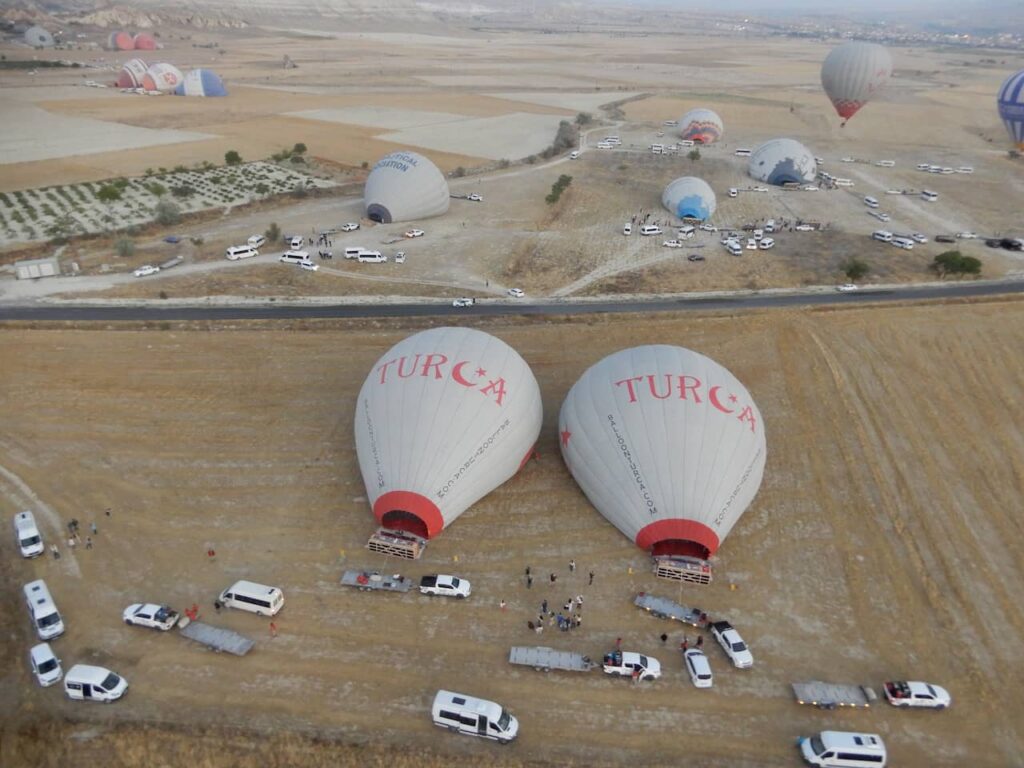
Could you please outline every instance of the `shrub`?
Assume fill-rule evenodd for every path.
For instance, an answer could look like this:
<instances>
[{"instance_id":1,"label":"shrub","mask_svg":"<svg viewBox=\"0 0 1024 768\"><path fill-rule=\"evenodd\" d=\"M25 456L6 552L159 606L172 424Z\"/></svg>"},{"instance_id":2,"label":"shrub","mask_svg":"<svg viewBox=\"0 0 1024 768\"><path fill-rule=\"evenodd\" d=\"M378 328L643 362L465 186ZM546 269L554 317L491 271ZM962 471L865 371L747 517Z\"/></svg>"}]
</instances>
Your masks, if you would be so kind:
<instances>
[{"instance_id":1,"label":"shrub","mask_svg":"<svg viewBox=\"0 0 1024 768\"><path fill-rule=\"evenodd\" d=\"M367 161L363 161L360 167L365 170L366 169L368 169L369 165Z\"/></svg>"},{"instance_id":2,"label":"shrub","mask_svg":"<svg viewBox=\"0 0 1024 768\"><path fill-rule=\"evenodd\" d=\"M960 276L968 274L977 276L981 274L982 265L979 259L969 256L964 256L957 250L942 252L935 257L930 267L935 272L942 278L950 274Z\"/></svg>"},{"instance_id":3,"label":"shrub","mask_svg":"<svg viewBox=\"0 0 1024 768\"><path fill-rule=\"evenodd\" d=\"M701 158L701 154L698 148L694 148L689 152L687 156L689 160L693 161L697 161Z\"/></svg>"},{"instance_id":4,"label":"shrub","mask_svg":"<svg viewBox=\"0 0 1024 768\"><path fill-rule=\"evenodd\" d=\"M593 119L591 113L581 112L576 116L576 124L580 126L588 125Z\"/></svg>"},{"instance_id":5,"label":"shrub","mask_svg":"<svg viewBox=\"0 0 1024 768\"><path fill-rule=\"evenodd\" d=\"M196 192L194 188L188 185L181 185L177 186L171 186L171 194L179 198L185 198L193 196Z\"/></svg>"},{"instance_id":6,"label":"shrub","mask_svg":"<svg viewBox=\"0 0 1024 768\"><path fill-rule=\"evenodd\" d=\"M116 187L112 185L106 185L101 187L95 194L96 198L102 202L111 203L120 200L122 196L120 190Z\"/></svg>"},{"instance_id":7,"label":"shrub","mask_svg":"<svg viewBox=\"0 0 1024 768\"><path fill-rule=\"evenodd\" d=\"M507 169L510 165L510 161L504 158L499 160L498 167L501 169Z\"/></svg>"},{"instance_id":8,"label":"shrub","mask_svg":"<svg viewBox=\"0 0 1024 768\"><path fill-rule=\"evenodd\" d=\"M281 236L280 228L276 222L272 222L267 229L264 234L268 241L269 242L275 242L279 240Z\"/></svg>"},{"instance_id":9,"label":"shrub","mask_svg":"<svg viewBox=\"0 0 1024 768\"><path fill-rule=\"evenodd\" d=\"M554 204L559 200L564 190L568 188L572 181L572 177L564 174L553 184L551 191L546 197L545 199L548 204Z\"/></svg>"},{"instance_id":10,"label":"shrub","mask_svg":"<svg viewBox=\"0 0 1024 768\"><path fill-rule=\"evenodd\" d=\"M845 275L852 283L864 277L870 272L870 266L866 263L858 259L851 257L841 264L840 267Z\"/></svg>"},{"instance_id":11,"label":"shrub","mask_svg":"<svg viewBox=\"0 0 1024 768\"><path fill-rule=\"evenodd\" d=\"M178 205L168 198L164 197L159 200L153 210L154 216L157 222L162 225L172 225L178 223L181 217L181 212Z\"/></svg>"},{"instance_id":12,"label":"shrub","mask_svg":"<svg viewBox=\"0 0 1024 768\"><path fill-rule=\"evenodd\" d=\"M304 155L307 151L307 147L304 143L296 143L291 151L293 155Z\"/></svg>"},{"instance_id":13,"label":"shrub","mask_svg":"<svg viewBox=\"0 0 1024 768\"><path fill-rule=\"evenodd\" d=\"M456 178L461 178L465 176L467 170L463 166L459 166L452 172L452 176Z\"/></svg>"},{"instance_id":14,"label":"shrub","mask_svg":"<svg viewBox=\"0 0 1024 768\"><path fill-rule=\"evenodd\" d=\"M238 165L242 163L242 158L240 154L235 150L230 150L225 153L225 163L231 166Z\"/></svg>"},{"instance_id":15,"label":"shrub","mask_svg":"<svg viewBox=\"0 0 1024 768\"><path fill-rule=\"evenodd\" d=\"M124 258L128 258L133 255L135 248L134 241L129 238L119 238L115 244L115 249L119 257Z\"/></svg>"},{"instance_id":16,"label":"shrub","mask_svg":"<svg viewBox=\"0 0 1024 768\"><path fill-rule=\"evenodd\" d=\"M156 182L152 182L144 185L144 188L153 195L157 197L160 197L167 193L167 189L162 185Z\"/></svg>"}]
</instances>

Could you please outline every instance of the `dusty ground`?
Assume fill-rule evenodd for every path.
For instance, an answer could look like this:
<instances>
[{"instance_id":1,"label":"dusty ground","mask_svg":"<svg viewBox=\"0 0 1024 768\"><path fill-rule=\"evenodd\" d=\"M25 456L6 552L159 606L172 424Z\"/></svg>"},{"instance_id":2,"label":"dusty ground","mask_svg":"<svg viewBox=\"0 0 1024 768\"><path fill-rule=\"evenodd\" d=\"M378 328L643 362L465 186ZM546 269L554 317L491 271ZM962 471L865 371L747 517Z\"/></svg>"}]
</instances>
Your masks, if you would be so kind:
<instances>
[{"instance_id":1,"label":"dusty ground","mask_svg":"<svg viewBox=\"0 0 1024 768\"><path fill-rule=\"evenodd\" d=\"M1024 481L1024 413L1019 396L1024 380L1024 305L1017 300L983 303L699 316L492 322L481 325L519 349L537 374L546 407L539 460L460 518L413 564L371 555L362 547L373 527L356 464L351 428L354 397L372 363L395 341L423 326L412 322L270 324L200 328L60 330L6 329L0 336L0 399L6 404L0 448L0 505L6 515L31 507L53 541L71 516L100 525L94 550L24 563L4 536L0 646L6 658L0 708L8 725L0 760L5 765L65 765L90 758L121 766L192 760L198 765L273 765L296 753L312 764L401 764L391 749L425 764L478 765L499 755L514 764L796 766L795 737L828 727L879 732L900 766L1021 766L1024 677L1017 657L1024 631L1022 549L1018 516ZM762 490L719 553L714 585L679 589L649 575L646 557L590 508L561 463L554 434L560 401L585 367L622 346L652 342L680 343L714 356L747 384L766 419L770 455ZM133 684L126 701L107 708L74 703L32 684L24 658L32 637L16 592L32 577L46 578L69 626L55 646L66 665L94 660L122 672ZM537 642L525 626L543 597L557 604L579 592L585 596L584 627L574 635L544 634L542 643L598 655L622 636L625 646L659 656L667 673L661 681L635 690L628 681L510 667L507 646ZM665 594L735 621L758 660L750 671L732 670L717 648L709 648L716 688L697 692L685 677L676 651L683 628L642 614L629 603L637 589ZM955 698L948 713L901 712L882 704L868 711L824 713L794 704L788 682L811 678L870 683L906 676L941 682ZM245 659L213 655L178 637L123 627L119 612L138 599L200 604L205 618L255 637L256 649ZM508 749L447 735L431 725L426 708L440 685L498 699L520 716L523 735ZM463 603L345 591L336 583L343 568L358 565L408 573L455 571L473 581L474 597ZM282 585L287 597L276 639L265 621L248 614L212 615L215 593L239 577ZM283 735L238 747L246 728ZM375 745L349 763L338 743ZM529 591L521 578L527 564L540 576ZM202 727L185 741L178 729Z\"/></svg>"}]
</instances>

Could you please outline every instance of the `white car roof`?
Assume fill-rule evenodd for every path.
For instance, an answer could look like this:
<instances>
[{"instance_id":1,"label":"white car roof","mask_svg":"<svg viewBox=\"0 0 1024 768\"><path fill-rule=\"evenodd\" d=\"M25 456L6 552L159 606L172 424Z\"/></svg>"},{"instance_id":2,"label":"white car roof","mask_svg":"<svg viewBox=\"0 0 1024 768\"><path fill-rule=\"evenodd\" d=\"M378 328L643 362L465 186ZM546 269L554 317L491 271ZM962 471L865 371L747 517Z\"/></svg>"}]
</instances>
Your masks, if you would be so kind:
<instances>
[{"instance_id":1,"label":"white car roof","mask_svg":"<svg viewBox=\"0 0 1024 768\"><path fill-rule=\"evenodd\" d=\"M98 684L103 682L112 672L105 668L96 666L81 664L75 664L68 673L66 679L70 680L86 682L93 684Z\"/></svg>"},{"instance_id":2,"label":"white car roof","mask_svg":"<svg viewBox=\"0 0 1024 768\"><path fill-rule=\"evenodd\" d=\"M38 664L56 657L48 643L41 643L34 646L30 649L30 657Z\"/></svg>"}]
</instances>

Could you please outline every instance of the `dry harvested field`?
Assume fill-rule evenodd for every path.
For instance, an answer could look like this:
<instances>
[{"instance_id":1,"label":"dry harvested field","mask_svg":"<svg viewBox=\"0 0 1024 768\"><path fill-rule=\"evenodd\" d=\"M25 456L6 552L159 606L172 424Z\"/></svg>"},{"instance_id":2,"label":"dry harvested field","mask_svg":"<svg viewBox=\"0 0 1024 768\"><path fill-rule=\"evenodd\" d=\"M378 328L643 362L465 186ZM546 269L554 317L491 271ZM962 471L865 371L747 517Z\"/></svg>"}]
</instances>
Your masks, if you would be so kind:
<instances>
[{"instance_id":1,"label":"dry harvested field","mask_svg":"<svg viewBox=\"0 0 1024 768\"><path fill-rule=\"evenodd\" d=\"M31 507L52 541L71 517L100 525L94 548L29 562L18 559L9 536L3 536L0 651L9 662L0 694L4 766L127 765L673 765L749 767L796 765L795 737L828 727L878 732L886 739L894 766L1022 766L1024 549L1019 516L1024 483L1024 357L1024 302L1006 302L683 316L501 320L480 324L521 351L539 378L546 410L538 460L462 516L413 564L371 555L362 547L374 527L356 464L352 432L354 398L367 371L392 343L423 326L409 321L44 329L8 327L0 335L0 401L5 404L0 450L0 506L6 516ZM679 588L653 578L646 557L591 509L564 468L556 445L556 413L571 384L590 364L623 346L657 342L681 344L714 356L748 385L766 420L770 456L761 492L719 553L714 585ZM32 684L24 658L33 639L17 594L25 580L45 577L69 627L54 646L66 664L95 661L122 672L132 683L126 700L109 707L83 705ZM585 595L584 626L570 635L545 632L541 643L598 656L621 636L625 646L660 657L666 675L653 685L509 666L508 645L538 642L526 626L544 597L558 605L575 593ZM698 692L686 679L677 653L683 628L643 614L630 603L638 589L670 596L734 621L753 648L757 665L747 672L728 668L719 648L709 648L716 687ZM828 713L799 707L787 685L812 678L878 684L892 677L931 680L949 687L955 702L947 713L897 711L883 704L866 711ZM201 606L203 618L255 637L256 647L245 659L212 654L180 638L122 626L121 609L140 599ZM428 702L441 685L502 701L521 718L521 737L507 748L449 735L430 724ZM406 573L455 572L472 580L475 594L466 603L343 590L337 583L342 568L361 566ZM272 639L267 620L240 613L213 615L212 599L238 577L281 585L288 598ZM538 576L531 590L522 581L526 565Z\"/></svg>"}]
</instances>

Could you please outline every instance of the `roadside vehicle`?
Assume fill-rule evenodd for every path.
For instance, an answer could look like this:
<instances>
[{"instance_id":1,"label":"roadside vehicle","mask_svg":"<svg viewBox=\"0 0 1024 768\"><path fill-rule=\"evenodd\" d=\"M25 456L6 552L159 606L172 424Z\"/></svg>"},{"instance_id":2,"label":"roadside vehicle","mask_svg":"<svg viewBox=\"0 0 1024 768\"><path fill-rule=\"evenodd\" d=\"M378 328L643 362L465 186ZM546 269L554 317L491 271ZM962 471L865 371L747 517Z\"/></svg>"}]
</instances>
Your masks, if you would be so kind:
<instances>
[{"instance_id":1,"label":"roadside vehicle","mask_svg":"<svg viewBox=\"0 0 1024 768\"><path fill-rule=\"evenodd\" d=\"M945 175L950 175L955 173L954 169L950 167L942 167L939 172L940 174Z\"/></svg>"},{"instance_id":2,"label":"roadside vehicle","mask_svg":"<svg viewBox=\"0 0 1024 768\"><path fill-rule=\"evenodd\" d=\"M49 644L44 642L32 647L30 651L30 662L32 671L41 687L48 687L60 681L63 675L60 659L55 656Z\"/></svg>"},{"instance_id":3,"label":"roadside vehicle","mask_svg":"<svg viewBox=\"0 0 1024 768\"><path fill-rule=\"evenodd\" d=\"M694 227L695 226L683 224L677 228L677 237L681 239L690 239L695 235L696 231Z\"/></svg>"},{"instance_id":4,"label":"roadside vehicle","mask_svg":"<svg viewBox=\"0 0 1024 768\"><path fill-rule=\"evenodd\" d=\"M676 248L683 248L683 243L678 240L673 239L669 240L663 242L663 247Z\"/></svg>"},{"instance_id":5,"label":"roadside vehicle","mask_svg":"<svg viewBox=\"0 0 1024 768\"><path fill-rule=\"evenodd\" d=\"M475 299L471 297L462 297L452 300L452 306L456 308L465 308L472 307L475 303Z\"/></svg>"},{"instance_id":6,"label":"roadside vehicle","mask_svg":"<svg viewBox=\"0 0 1024 768\"><path fill-rule=\"evenodd\" d=\"M291 236L287 241L290 249L295 250L301 249L304 243L304 239L300 236Z\"/></svg>"},{"instance_id":7,"label":"roadside vehicle","mask_svg":"<svg viewBox=\"0 0 1024 768\"><path fill-rule=\"evenodd\" d=\"M951 705L951 697L947 690L936 685L918 681L891 681L884 683L884 694L889 703L898 707L912 707L938 709L944 709Z\"/></svg>"},{"instance_id":8,"label":"roadside vehicle","mask_svg":"<svg viewBox=\"0 0 1024 768\"><path fill-rule=\"evenodd\" d=\"M468 195L466 199L470 201L481 202L483 201L483 197L477 193L473 193Z\"/></svg>"},{"instance_id":9,"label":"roadside vehicle","mask_svg":"<svg viewBox=\"0 0 1024 768\"><path fill-rule=\"evenodd\" d=\"M769 219L764 226L764 233L774 233L776 229L776 223L774 219Z\"/></svg>"},{"instance_id":10,"label":"roadside vehicle","mask_svg":"<svg viewBox=\"0 0 1024 768\"><path fill-rule=\"evenodd\" d=\"M640 232L641 236L650 236L662 234L662 230L657 225L646 224L641 227Z\"/></svg>"},{"instance_id":11,"label":"roadside vehicle","mask_svg":"<svg viewBox=\"0 0 1024 768\"><path fill-rule=\"evenodd\" d=\"M797 231L814 231L814 227L806 224L798 224L793 228Z\"/></svg>"},{"instance_id":12,"label":"roadside vehicle","mask_svg":"<svg viewBox=\"0 0 1024 768\"><path fill-rule=\"evenodd\" d=\"M426 233L422 230L418 229L412 229L405 232L404 235L407 238L415 238L423 236Z\"/></svg>"},{"instance_id":13,"label":"roadside vehicle","mask_svg":"<svg viewBox=\"0 0 1024 768\"><path fill-rule=\"evenodd\" d=\"M928 243L928 238L924 235L920 233L913 233L909 236L914 242L919 243Z\"/></svg>"},{"instance_id":14,"label":"roadside vehicle","mask_svg":"<svg viewBox=\"0 0 1024 768\"><path fill-rule=\"evenodd\" d=\"M728 191L728 197L733 198L737 197L739 191L735 188L729 188Z\"/></svg>"},{"instance_id":15,"label":"roadside vehicle","mask_svg":"<svg viewBox=\"0 0 1024 768\"><path fill-rule=\"evenodd\" d=\"M304 251L298 251L288 250L278 258L281 263L288 263L297 264L310 261L310 256L308 252Z\"/></svg>"},{"instance_id":16,"label":"roadside vehicle","mask_svg":"<svg viewBox=\"0 0 1024 768\"><path fill-rule=\"evenodd\" d=\"M90 700L110 703L119 699L127 692L128 682L123 678L103 667L80 664L76 664L68 672L64 680L65 692L70 699L77 700Z\"/></svg>"},{"instance_id":17,"label":"roadside vehicle","mask_svg":"<svg viewBox=\"0 0 1024 768\"><path fill-rule=\"evenodd\" d=\"M952 236L948 235L938 235L934 238L936 242L947 243L955 243L956 239Z\"/></svg>"},{"instance_id":18,"label":"roadside vehicle","mask_svg":"<svg viewBox=\"0 0 1024 768\"><path fill-rule=\"evenodd\" d=\"M924 171L928 171L930 167L930 164L926 163L920 163L916 165L916 169L919 170Z\"/></svg>"},{"instance_id":19,"label":"roadside vehicle","mask_svg":"<svg viewBox=\"0 0 1024 768\"><path fill-rule=\"evenodd\" d=\"M894 167L896 163L891 160L880 160L873 163L877 166L882 167Z\"/></svg>"},{"instance_id":20,"label":"roadside vehicle","mask_svg":"<svg viewBox=\"0 0 1024 768\"><path fill-rule=\"evenodd\" d=\"M758 245L759 249L763 250L767 250L773 248L775 244L773 238L768 237L764 237L759 241Z\"/></svg>"},{"instance_id":21,"label":"roadside vehicle","mask_svg":"<svg viewBox=\"0 0 1024 768\"><path fill-rule=\"evenodd\" d=\"M40 534L33 514L29 511L24 511L14 515L14 527L20 554L25 558L34 558L44 553L44 544Z\"/></svg>"},{"instance_id":22,"label":"roadside vehicle","mask_svg":"<svg viewBox=\"0 0 1024 768\"><path fill-rule=\"evenodd\" d=\"M311 261L304 261L299 263L300 269L308 271L318 271L319 265Z\"/></svg>"},{"instance_id":23,"label":"roadside vehicle","mask_svg":"<svg viewBox=\"0 0 1024 768\"><path fill-rule=\"evenodd\" d=\"M699 228L703 231L712 232L717 232L718 228L712 225L706 223L702 223Z\"/></svg>"},{"instance_id":24,"label":"roadside vehicle","mask_svg":"<svg viewBox=\"0 0 1024 768\"><path fill-rule=\"evenodd\" d=\"M244 580L240 580L223 591L219 596L218 600L224 607L239 609L255 613L261 616L274 616L284 607L284 593L278 588L264 585Z\"/></svg>"},{"instance_id":25,"label":"roadside vehicle","mask_svg":"<svg viewBox=\"0 0 1024 768\"><path fill-rule=\"evenodd\" d=\"M967 174L973 174L974 170L972 166L963 166L956 168L956 173Z\"/></svg>"},{"instance_id":26,"label":"roadside vehicle","mask_svg":"<svg viewBox=\"0 0 1024 768\"><path fill-rule=\"evenodd\" d=\"M156 604L137 604L130 604L123 612L123 621L130 626L136 625L162 631L168 631L178 623L180 614L169 607Z\"/></svg>"},{"instance_id":27,"label":"roadside vehicle","mask_svg":"<svg viewBox=\"0 0 1024 768\"><path fill-rule=\"evenodd\" d=\"M607 674L633 677L635 670L640 680L656 679L661 676L661 666L658 660L640 653L616 650L605 654L603 661L603 671Z\"/></svg>"},{"instance_id":28,"label":"roadside vehicle","mask_svg":"<svg viewBox=\"0 0 1024 768\"><path fill-rule=\"evenodd\" d=\"M840 292L852 292L858 290L858 285L851 283L847 283L836 286L836 290Z\"/></svg>"},{"instance_id":29,"label":"roadside vehicle","mask_svg":"<svg viewBox=\"0 0 1024 768\"><path fill-rule=\"evenodd\" d=\"M729 240L724 243L724 246L729 253L734 256L742 256L743 250L741 243L737 240Z\"/></svg>"},{"instance_id":30,"label":"roadside vehicle","mask_svg":"<svg viewBox=\"0 0 1024 768\"><path fill-rule=\"evenodd\" d=\"M507 291L507 295L514 298L522 298L526 295L523 290L519 288L509 288Z\"/></svg>"},{"instance_id":31,"label":"roadside vehicle","mask_svg":"<svg viewBox=\"0 0 1024 768\"><path fill-rule=\"evenodd\" d=\"M933 191L927 190L922 190L920 194L921 199L928 202L935 202L939 199L939 195Z\"/></svg>"},{"instance_id":32,"label":"roadside vehicle","mask_svg":"<svg viewBox=\"0 0 1024 768\"><path fill-rule=\"evenodd\" d=\"M914 246L914 242L911 238L894 236L890 242L894 246L906 250L912 250Z\"/></svg>"},{"instance_id":33,"label":"roadside vehicle","mask_svg":"<svg viewBox=\"0 0 1024 768\"><path fill-rule=\"evenodd\" d=\"M412 580L397 573L388 576L377 571L353 570L345 570L339 582L343 586L355 587L361 591L386 591L404 593L408 592L412 587Z\"/></svg>"},{"instance_id":34,"label":"roadside vehicle","mask_svg":"<svg viewBox=\"0 0 1024 768\"><path fill-rule=\"evenodd\" d=\"M361 247L355 246L349 246L344 249L344 258L349 259L353 259L358 257L360 253L366 251L367 249Z\"/></svg>"},{"instance_id":35,"label":"roadside vehicle","mask_svg":"<svg viewBox=\"0 0 1024 768\"><path fill-rule=\"evenodd\" d=\"M653 154L662 154L664 151L664 145L660 144L661 143L651 144L650 149Z\"/></svg>"},{"instance_id":36,"label":"roadside vehicle","mask_svg":"<svg viewBox=\"0 0 1024 768\"><path fill-rule=\"evenodd\" d=\"M359 263L383 263L387 261L387 257L379 251L360 250L356 258Z\"/></svg>"},{"instance_id":37,"label":"roadside vehicle","mask_svg":"<svg viewBox=\"0 0 1024 768\"><path fill-rule=\"evenodd\" d=\"M621 145L621 141L620 136L614 135L604 137L604 141L615 146Z\"/></svg>"},{"instance_id":38,"label":"roadside vehicle","mask_svg":"<svg viewBox=\"0 0 1024 768\"><path fill-rule=\"evenodd\" d=\"M886 230L877 230L872 233L872 238L879 241L884 242L891 242L893 235L892 233Z\"/></svg>"},{"instance_id":39,"label":"roadside vehicle","mask_svg":"<svg viewBox=\"0 0 1024 768\"><path fill-rule=\"evenodd\" d=\"M254 247L250 245L246 245L242 246L233 246L226 249L225 255L227 259L232 261L250 257L254 257L259 255L258 250Z\"/></svg>"},{"instance_id":40,"label":"roadside vehicle","mask_svg":"<svg viewBox=\"0 0 1024 768\"><path fill-rule=\"evenodd\" d=\"M710 666L706 656L701 649L694 648L684 651L684 662L692 683L696 688L711 688L713 685L713 677Z\"/></svg>"},{"instance_id":41,"label":"roadside vehicle","mask_svg":"<svg viewBox=\"0 0 1024 768\"><path fill-rule=\"evenodd\" d=\"M687 256L688 261L694 262L698 262L705 261L705 257L703 255L694 253Z\"/></svg>"},{"instance_id":42,"label":"roadside vehicle","mask_svg":"<svg viewBox=\"0 0 1024 768\"><path fill-rule=\"evenodd\" d=\"M753 657L747 646L740 635L728 621L717 621L710 624L712 634L736 668L748 668L753 666Z\"/></svg>"},{"instance_id":43,"label":"roadside vehicle","mask_svg":"<svg viewBox=\"0 0 1024 768\"><path fill-rule=\"evenodd\" d=\"M752 235L755 240L760 241L764 236L764 231L759 228L752 230Z\"/></svg>"},{"instance_id":44,"label":"roadside vehicle","mask_svg":"<svg viewBox=\"0 0 1024 768\"><path fill-rule=\"evenodd\" d=\"M756 250L758 246L756 238L748 238L746 244L746 248L749 250Z\"/></svg>"},{"instance_id":45,"label":"roadside vehicle","mask_svg":"<svg viewBox=\"0 0 1024 768\"><path fill-rule=\"evenodd\" d=\"M492 739L506 745L517 737L519 725L517 719L497 703L467 695L439 689L432 704L432 718L435 725L445 728L452 732Z\"/></svg>"},{"instance_id":46,"label":"roadside vehicle","mask_svg":"<svg viewBox=\"0 0 1024 768\"><path fill-rule=\"evenodd\" d=\"M976 239L977 235L973 232L969 231L965 231L956 233L956 239Z\"/></svg>"},{"instance_id":47,"label":"roadside vehicle","mask_svg":"<svg viewBox=\"0 0 1024 768\"><path fill-rule=\"evenodd\" d=\"M155 274L159 272L161 268L151 265L143 265L132 272L135 277L143 277Z\"/></svg>"},{"instance_id":48,"label":"roadside vehicle","mask_svg":"<svg viewBox=\"0 0 1024 768\"><path fill-rule=\"evenodd\" d=\"M623 235L627 236L631 235L632 229L632 223L628 222L623 225Z\"/></svg>"},{"instance_id":49,"label":"roadside vehicle","mask_svg":"<svg viewBox=\"0 0 1024 768\"><path fill-rule=\"evenodd\" d=\"M683 139L678 142L679 147L684 148L690 148L695 146L695 142L693 140Z\"/></svg>"},{"instance_id":50,"label":"roadside vehicle","mask_svg":"<svg viewBox=\"0 0 1024 768\"><path fill-rule=\"evenodd\" d=\"M884 768L887 762L887 752L883 741L879 735L834 731L822 731L812 737L800 739L798 743L801 755L807 764L832 768L860 768L866 766Z\"/></svg>"},{"instance_id":51,"label":"roadside vehicle","mask_svg":"<svg viewBox=\"0 0 1024 768\"><path fill-rule=\"evenodd\" d=\"M65 630L65 626L45 582L40 579L25 584L23 590L26 603L33 626L39 638L44 641L53 639L63 634Z\"/></svg>"},{"instance_id":52,"label":"roadside vehicle","mask_svg":"<svg viewBox=\"0 0 1024 768\"><path fill-rule=\"evenodd\" d=\"M428 575L421 578L419 589L420 593L425 595L454 597L462 599L471 595L471 583L465 579L449 575Z\"/></svg>"},{"instance_id":53,"label":"roadside vehicle","mask_svg":"<svg viewBox=\"0 0 1024 768\"><path fill-rule=\"evenodd\" d=\"M891 217L887 213L881 212L874 210L868 210L867 213L878 220L884 222L890 221Z\"/></svg>"},{"instance_id":54,"label":"roadside vehicle","mask_svg":"<svg viewBox=\"0 0 1024 768\"><path fill-rule=\"evenodd\" d=\"M865 205L870 208L879 208L879 203L877 199L870 196L866 196L862 199Z\"/></svg>"},{"instance_id":55,"label":"roadside vehicle","mask_svg":"<svg viewBox=\"0 0 1024 768\"><path fill-rule=\"evenodd\" d=\"M765 193L769 192L769 188L762 186L756 186L752 188L752 191L759 193Z\"/></svg>"},{"instance_id":56,"label":"roadside vehicle","mask_svg":"<svg viewBox=\"0 0 1024 768\"><path fill-rule=\"evenodd\" d=\"M748 157L752 154L752 150L747 148L737 148L734 153L735 156L744 157Z\"/></svg>"},{"instance_id":57,"label":"roadside vehicle","mask_svg":"<svg viewBox=\"0 0 1024 768\"><path fill-rule=\"evenodd\" d=\"M257 249L263 246L266 242L266 236L256 234L249 237L246 244L252 248Z\"/></svg>"},{"instance_id":58,"label":"roadside vehicle","mask_svg":"<svg viewBox=\"0 0 1024 768\"><path fill-rule=\"evenodd\" d=\"M597 149L612 149L613 145L605 141L601 141L596 144Z\"/></svg>"},{"instance_id":59,"label":"roadside vehicle","mask_svg":"<svg viewBox=\"0 0 1024 768\"><path fill-rule=\"evenodd\" d=\"M846 178L834 178L834 184L838 187L853 187L854 185L853 180Z\"/></svg>"},{"instance_id":60,"label":"roadside vehicle","mask_svg":"<svg viewBox=\"0 0 1024 768\"><path fill-rule=\"evenodd\" d=\"M676 126L678 121L674 120L667 120L663 122L664 127L665 126Z\"/></svg>"},{"instance_id":61,"label":"roadside vehicle","mask_svg":"<svg viewBox=\"0 0 1024 768\"><path fill-rule=\"evenodd\" d=\"M351 222L345 224L340 228L342 232L348 232L355 231L360 229L360 223Z\"/></svg>"},{"instance_id":62,"label":"roadside vehicle","mask_svg":"<svg viewBox=\"0 0 1024 768\"><path fill-rule=\"evenodd\" d=\"M580 154L581 153L577 150L573 150L569 155L570 159L574 160L579 158Z\"/></svg>"},{"instance_id":63,"label":"roadside vehicle","mask_svg":"<svg viewBox=\"0 0 1024 768\"><path fill-rule=\"evenodd\" d=\"M404 264L406 259L406 253L403 251L398 251L395 255L395 264Z\"/></svg>"},{"instance_id":64,"label":"roadside vehicle","mask_svg":"<svg viewBox=\"0 0 1024 768\"><path fill-rule=\"evenodd\" d=\"M814 192L819 191L819 187L813 184L807 184L800 187L804 191L812 191Z\"/></svg>"},{"instance_id":65,"label":"roadside vehicle","mask_svg":"<svg viewBox=\"0 0 1024 768\"><path fill-rule=\"evenodd\" d=\"M857 161L854 158L850 157L843 157L842 159L841 157L841 162L846 163L853 163Z\"/></svg>"}]
</instances>

